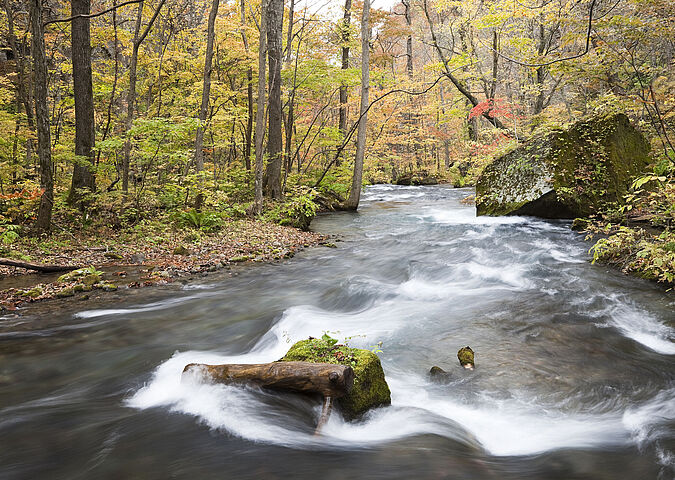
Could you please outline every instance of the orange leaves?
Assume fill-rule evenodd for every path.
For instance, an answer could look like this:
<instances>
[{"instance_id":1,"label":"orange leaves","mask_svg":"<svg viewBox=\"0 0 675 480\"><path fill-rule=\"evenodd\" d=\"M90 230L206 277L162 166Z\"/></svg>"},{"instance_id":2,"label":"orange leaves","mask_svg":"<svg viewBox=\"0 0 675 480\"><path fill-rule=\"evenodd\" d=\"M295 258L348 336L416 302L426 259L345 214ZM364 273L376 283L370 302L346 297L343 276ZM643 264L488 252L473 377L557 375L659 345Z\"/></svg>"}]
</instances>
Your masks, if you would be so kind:
<instances>
[{"instance_id":1,"label":"orange leaves","mask_svg":"<svg viewBox=\"0 0 675 480\"><path fill-rule=\"evenodd\" d=\"M44 189L40 188L30 189L32 190L22 189L21 191L7 194L0 194L0 200L9 200L18 199L29 200L34 200L40 197L44 194Z\"/></svg>"}]
</instances>

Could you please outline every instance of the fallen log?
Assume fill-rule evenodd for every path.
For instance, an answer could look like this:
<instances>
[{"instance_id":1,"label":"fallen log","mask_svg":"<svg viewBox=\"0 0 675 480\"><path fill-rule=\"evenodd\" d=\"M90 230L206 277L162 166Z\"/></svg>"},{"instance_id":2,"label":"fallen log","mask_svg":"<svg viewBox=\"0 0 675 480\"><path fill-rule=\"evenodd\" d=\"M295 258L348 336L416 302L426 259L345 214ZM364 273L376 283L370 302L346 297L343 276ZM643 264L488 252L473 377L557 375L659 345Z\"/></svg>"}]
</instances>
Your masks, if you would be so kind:
<instances>
[{"instance_id":1,"label":"fallen log","mask_svg":"<svg viewBox=\"0 0 675 480\"><path fill-rule=\"evenodd\" d=\"M51 273L69 271L75 270L82 267L76 266L53 265L35 264L27 262L4 258L0 258L0 265L10 266L22 268L37 271L43 273Z\"/></svg>"},{"instance_id":2,"label":"fallen log","mask_svg":"<svg viewBox=\"0 0 675 480\"><path fill-rule=\"evenodd\" d=\"M354 373L352 367L341 365L320 363L302 362L275 362L264 364L227 364L221 365L187 364L182 373L201 374L215 382L229 384L250 384L265 388L290 391L311 394L319 394L325 397L341 398L348 394L352 389L354 381Z\"/></svg>"}]
</instances>

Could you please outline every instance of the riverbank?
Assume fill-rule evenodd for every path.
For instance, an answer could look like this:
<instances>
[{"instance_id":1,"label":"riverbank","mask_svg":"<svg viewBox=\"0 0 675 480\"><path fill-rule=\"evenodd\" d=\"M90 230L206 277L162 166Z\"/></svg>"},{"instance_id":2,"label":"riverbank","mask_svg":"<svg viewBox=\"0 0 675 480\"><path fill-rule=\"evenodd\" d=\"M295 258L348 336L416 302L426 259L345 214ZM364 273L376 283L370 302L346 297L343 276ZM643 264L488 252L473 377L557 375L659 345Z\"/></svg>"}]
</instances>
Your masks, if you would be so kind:
<instances>
[{"instance_id":1,"label":"riverbank","mask_svg":"<svg viewBox=\"0 0 675 480\"><path fill-rule=\"evenodd\" d=\"M216 232L207 233L194 229L176 229L155 223L137 227L123 232L106 229L76 234L55 234L47 240L27 238L12 244L12 257L40 264L71 266L80 269L72 273L40 274L23 268L0 266L0 310L15 310L28 303L78 295L85 299L91 291L124 288L138 288L170 283L179 278L206 274L238 264L269 262L289 258L302 249L323 243L331 247L326 236L262 221L242 219L230 221Z\"/></svg>"}]
</instances>

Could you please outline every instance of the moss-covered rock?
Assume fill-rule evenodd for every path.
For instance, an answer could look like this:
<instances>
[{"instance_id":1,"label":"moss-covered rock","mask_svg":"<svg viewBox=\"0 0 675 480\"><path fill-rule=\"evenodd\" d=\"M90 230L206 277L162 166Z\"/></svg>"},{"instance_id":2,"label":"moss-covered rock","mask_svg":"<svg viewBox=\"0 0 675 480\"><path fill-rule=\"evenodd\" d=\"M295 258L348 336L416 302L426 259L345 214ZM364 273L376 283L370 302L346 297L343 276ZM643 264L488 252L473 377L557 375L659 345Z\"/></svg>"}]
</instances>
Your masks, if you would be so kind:
<instances>
[{"instance_id":1,"label":"moss-covered rock","mask_svg":"<svg viewBox=\"0 0 675 480\"><path fill-rule=\"evenodd\" d=\"M322 339L312 338L295 343L280 361L301 361L317 363L330 363L351 366L355 373L354 385L350 393L337 401L345 417L349 419L356 418L372 408L391 403L390 391L385 379L384 373L378 356L369 350L353 348L338 344L334 340L326 336Z\"/></svg>"},{"instance_id":2,"label":"moss-covered rock","mask_svg":"<svg viewBox=\"0 0 675 480\"><path fill-rule=\"evenodd\" d=\"M97 278L99 279L95 281L92 284L100 281L100 277L105 273L97 270L92 266L89 267L73 270L65 274L60 276L56 281L60 283L65 283L74 281L78 281L87 278L89 282Z\"/></svg>"},{"instance_id":3,"label":"moss-covered rock","mask_svg":"<svg viewBox=\"0 0 675 480\"><path fill-rule=\"evenodd\" d=\"M643 135L631 125L624 113L595 118L580 122L566 130L557 130L545 136L532 139L524 145L497 159L487 166L478 180L476 188L476 205L478 215L531 215L546 218L566 218L585 217L597 211L608 203L620 201L627 192L633 177L643 171L649 163L649 146Z\"/></svg>"},{"instance_id":4,"label":"moss-covered rock","mask_svg":"<svg viewBox=\"0 0 675 480\"><path fill-rule=\"evenodd\" d=\"M57 292L56 293L56 297L61 298L69 297L74 295L76 293L73 287L68 287L64 289Z\"/></svg>"},{"instance_id":5,"label":"moss-covered rock","mask_svg":"<svg viewBox=\"0 0 675 480\"><path fill-rule=\"evenodd\" d=\"M36 287L33 288L29 290L23 291L21 295L27 297L32 298L36 298L42 295L44 293L43 292L42 288L36 286Z\"/></svg>"},{"instance_id":6,"label":"moss-covered rock","mask_svg":"<svg viewBox=\"0 0 675 480\"><path fill-rule=\"evenodd\" d=\"M460 349L457 354L460 364L465 368L469 367L473 367L475 365L474 358L474 351L468 346L467 346Z\"/></svg>"},{"instance_id":7,"label":"moss-covered rock","mask_svg":"<svg viewBox=\"0 0 675 480\"><path fill-rule=\"evenodd\" d=\"M186 247L182 245L178 245L173 249L172 254L175 255L187 256L191 254L191 251Z\"/></svg>"}]
</instances>

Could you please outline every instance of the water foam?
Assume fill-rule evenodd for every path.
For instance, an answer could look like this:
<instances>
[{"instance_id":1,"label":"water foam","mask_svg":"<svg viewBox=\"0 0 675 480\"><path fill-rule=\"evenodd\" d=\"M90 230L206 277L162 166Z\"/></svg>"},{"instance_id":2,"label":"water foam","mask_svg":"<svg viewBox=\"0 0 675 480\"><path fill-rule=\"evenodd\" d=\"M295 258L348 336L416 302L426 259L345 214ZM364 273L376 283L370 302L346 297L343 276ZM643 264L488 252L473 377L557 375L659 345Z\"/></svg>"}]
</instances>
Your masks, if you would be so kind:
<instances>
[{"instance_id":1,"label":"water foam","mask_svg":"<svg viewBox=\"0 0 675 480\"><path fill-rule=\"evenodd\" d=\"M609 317L605 325L614 327L624 335L658 353L666 355L675 355L675 330L664 323L646 310L613 294L606 297L611 304L601 311L602 316Z\"/></svg>"}]
</instances>

